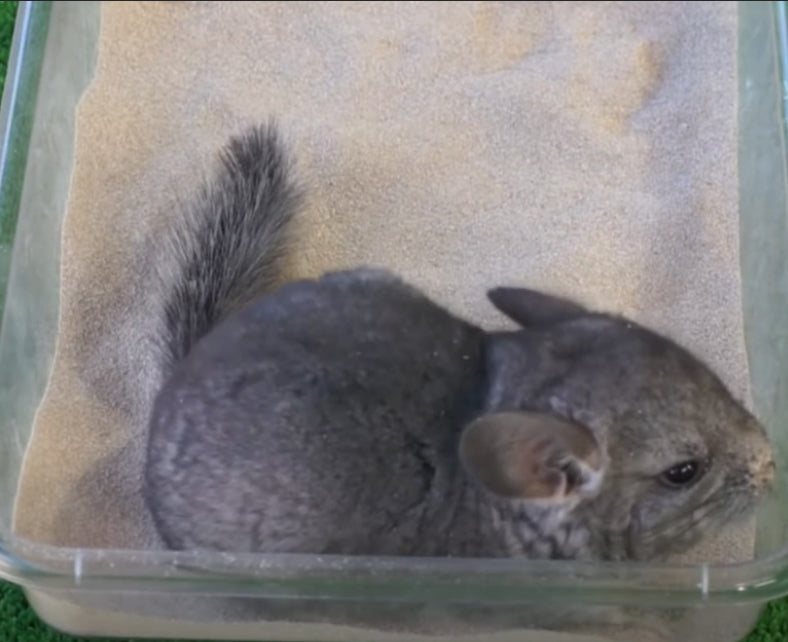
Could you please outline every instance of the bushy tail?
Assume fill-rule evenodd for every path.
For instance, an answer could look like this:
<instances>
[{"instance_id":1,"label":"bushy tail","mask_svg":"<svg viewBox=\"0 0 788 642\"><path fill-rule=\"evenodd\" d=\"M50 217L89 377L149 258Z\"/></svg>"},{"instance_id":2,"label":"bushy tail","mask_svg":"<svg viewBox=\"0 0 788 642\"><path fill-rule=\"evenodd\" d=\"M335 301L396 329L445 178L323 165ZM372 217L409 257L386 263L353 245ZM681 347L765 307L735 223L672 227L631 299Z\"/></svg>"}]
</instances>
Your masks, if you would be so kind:
<instances>
[{"instance_id":1,"label":"bushy tail","mask_svg":"<svg viewBox=\"0 0 788 642\"><path fill-rule=\"evenodd\" d=\"M277 279L285 252L290 224L300 205L302 193L291 174L291 162L273 125L256 127L232 139L221 153L219 168L211 182L205 185L183 220L176 222L169 239L171 244L162 281L164 285L164 356L168 370L184 357L193 345L228 313L262 293Z\"/></svg>"}]
</instances>

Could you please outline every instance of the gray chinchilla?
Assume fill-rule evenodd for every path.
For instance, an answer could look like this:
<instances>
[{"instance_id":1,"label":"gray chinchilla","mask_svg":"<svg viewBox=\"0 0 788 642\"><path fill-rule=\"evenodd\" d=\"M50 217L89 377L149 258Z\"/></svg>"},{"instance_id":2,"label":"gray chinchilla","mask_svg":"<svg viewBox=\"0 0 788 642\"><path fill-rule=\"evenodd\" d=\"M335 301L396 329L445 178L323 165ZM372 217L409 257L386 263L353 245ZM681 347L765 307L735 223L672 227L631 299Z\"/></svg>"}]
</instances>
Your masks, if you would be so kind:
<instances>
[{"instance_id":1,"label":"gray chinchilla","mask_svg":"<svg viewBox=\"0 0 788 642\"><path fill-rule=\"evenodd\" d=\"M709 369L680 346L626 319L592 312L572 302L527 289L499 288L487 293L491 303L520 326L517 331L487 332L457 317L393 275L378 269L353 269L275 287L301 197L288 156L273 126L264 126L230 140L216 176L171 234L168 257L161 269L164 383L152 407L144 492L160 533L171 549L338 554L611 559L647 559L681 551L735 517L748 514L772 485L774 463L765 432Z\"/></svg>"}]
</instances>

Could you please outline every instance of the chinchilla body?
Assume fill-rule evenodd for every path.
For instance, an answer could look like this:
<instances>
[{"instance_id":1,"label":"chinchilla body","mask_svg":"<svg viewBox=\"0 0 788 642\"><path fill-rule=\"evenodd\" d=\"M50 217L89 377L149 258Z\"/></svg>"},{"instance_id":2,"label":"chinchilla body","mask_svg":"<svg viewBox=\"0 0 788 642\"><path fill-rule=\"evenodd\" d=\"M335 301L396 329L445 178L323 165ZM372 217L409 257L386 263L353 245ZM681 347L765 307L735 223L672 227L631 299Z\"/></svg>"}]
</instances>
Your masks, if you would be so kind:
<instances>
[{"instance_id":1,"label":"chinchilla body","mask_svg":"<svg viewBox=\"0 0 788 642\"><path fill-rule=\"evenodd\" d=\"M144 492L161 537L170 548L234 551L438 556L645 559L683 550L732 519L748 514L772 483L774 464L764 430L705 365L678 345L626 319L590 312L577 304L531 290L502 287L487 293L492 303L521 326L516 332L489 332L461 319L385 270L361 268L279 285L282 261L294 245L290 231L302 198L288 158L273 128L258 127L232 140L223 153L220 169L170 235L168 261L161 269L161 363L166 378L152 409Z\"/></svg>"}]
</instances>

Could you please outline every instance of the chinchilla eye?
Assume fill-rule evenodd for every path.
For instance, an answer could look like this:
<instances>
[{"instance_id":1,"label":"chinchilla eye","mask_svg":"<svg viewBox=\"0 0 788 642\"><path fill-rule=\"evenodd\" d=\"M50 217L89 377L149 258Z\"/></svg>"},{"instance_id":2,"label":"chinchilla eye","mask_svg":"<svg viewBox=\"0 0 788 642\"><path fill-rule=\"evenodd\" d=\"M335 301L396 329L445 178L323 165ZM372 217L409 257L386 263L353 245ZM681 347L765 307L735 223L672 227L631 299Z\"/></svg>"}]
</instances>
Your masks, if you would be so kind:
<instances>
[{"instance_id":1,"label":"chinchilla eye","mask_svg":"<svg viewBox=\"0 0 788 642\"><path fill-rule=\"evenodd\" d=\"M668 485L674 487L680 487L685 486L693 482L700 476L701 468L700 463L696 460L686 460L675 465L667 469L660 475L660 479Z\"/></svg>"}]
</instances>

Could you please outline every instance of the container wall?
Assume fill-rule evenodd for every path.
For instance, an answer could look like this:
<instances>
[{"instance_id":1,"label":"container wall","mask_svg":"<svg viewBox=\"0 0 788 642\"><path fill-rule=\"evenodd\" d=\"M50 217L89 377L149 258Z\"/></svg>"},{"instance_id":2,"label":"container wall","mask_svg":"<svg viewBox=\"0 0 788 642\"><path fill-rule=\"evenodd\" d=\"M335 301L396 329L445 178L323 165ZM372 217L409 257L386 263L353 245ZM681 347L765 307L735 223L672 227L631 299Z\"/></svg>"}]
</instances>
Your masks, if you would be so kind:
<instances>
[{"instance_id":1,"label":"container wall","mask_svg":"<svg viewBox=\"0 0 788 642\"><path fill-rule=\"evenodd\" d=\"M15 561L9 551L20 551L9 534L15 489L36 408L44 392L56 338L60 233L72 167L76 106L94 71L100 16L100 3L64 2L53 4L33 119L0 340L0 536L5 546L5 573L10 576L18 562L18 575L36 611L54 626L75 634L190 638L296 640L454 640L458 639L566 641L573 640L716 640L735 642L753 625L763 599L704 598L715 583L703 584L705 569L685 573L688 599L650 606L610 607L612 592L595 576L574 581L585 592L584 607L547 589L543 595L511 601L487 594L478 578L469 581L469 593L478 596L477 602L441 600L388 601L384 594L372 600L331 599L330 587L321 599L300 598L296 592L280 599L240 598L223 584L224 597L215 596L207 578L151 591L122 592L85 581L83 590L70 590L94 570L97 576L136 564L133 555L109 552L92 568L64 553L59 576L33 582L34 573L26 574L21 552ZM788 542L788 519L785 472L788 462L788 332L788 232L786 217L786 160L775 3L740 2L740 125L741 247L746 337L755 404L775 443L782 477L775 495L764 508L758 522L758 552L766 555ZM784 564L778 557L769 566L736 571L754 587L756 575L768 585ZM639 582L658 586L660 578L645 571ZM172 569L164 562L158 569L163 577ZM146 586L157 581L147 570ZM259 578L255 590L266 590ZM546 634L544 630L576 632Z\"/></svg>"},{"instance_id":2,"label":"container wall","mask_svg":"<svg viewBox=\"0 0 788 642\"><path fill-rule=\"evenodd\" d=\"M20 74L32 73L40 37L47 36L36 93L21 95L20 110L33 115L27 154L14 154L9 161L26 162L7 286L0 342L0 461L0 533L9 534L14 499L22 461L29 439L36 409L44 393L54 351L58 317L60 244L61 225L65 212L73 161L75 119L77 103L92 78L96 60L101 3L85 2L52 2L49 15L34 15L25 46L16 50L27 57L20 68ZM48 7L33 6L29 9L40 14L49 11ZM9 70L20 63L18 59L9 61ZM5 183L2 190L14 190L14 185ZM50 28L39 22L48 17ZM18 147L26 142L22 140L13 142ZM20 14L28 9L20 4Z\"/></svg>"}]
</instances>

